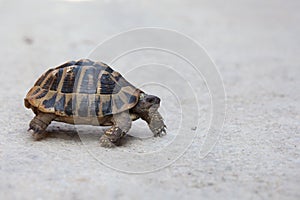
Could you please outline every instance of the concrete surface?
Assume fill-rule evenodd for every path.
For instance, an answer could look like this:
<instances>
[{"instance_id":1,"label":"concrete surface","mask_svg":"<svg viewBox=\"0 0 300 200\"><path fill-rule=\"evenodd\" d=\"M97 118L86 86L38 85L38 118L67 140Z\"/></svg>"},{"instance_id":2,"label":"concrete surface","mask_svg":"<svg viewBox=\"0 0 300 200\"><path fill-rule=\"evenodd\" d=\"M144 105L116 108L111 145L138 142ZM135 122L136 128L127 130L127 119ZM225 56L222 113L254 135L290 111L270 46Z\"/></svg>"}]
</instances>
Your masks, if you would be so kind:
<instances>
[{"instance_id":1,"label":"concrete surface","mask_svg":"<svg viewBox=\"0 0 300 200\"><path fill-rule=\"evenodd\" d=\"M236 0L225 1L197 0L186 1L166 0L156 2L150 1L111 0L101 1L31 1L1 0L0 5L0 45L1 64L0 83L0 126L0 199L184 199L300 199L300 150L299 124L300 76L300 26L300 2L295 0L282 1ZM100 42L114 34L130 29L145 26L154 26L172 29L182 32L192 37L204 46L215 61L222 75L227 94L227 115L222 134L216 146L206 158L199 160L198 153L203 136L197 136L194 142L185 154L170 166L156 172L145 174L126 174L111 169L102 164L91 155L82 144L73 126L55 123L49 127L50 137L40 142L34 142L26 132L30 120L34 114L23 107L23 98L38 76L48 68L68 60L82 58ZM153 139L140 140L129 138L127 148L146 146L157 140ZM89 132L95 131L94 126Z\"/></svg>"}]
</instances>

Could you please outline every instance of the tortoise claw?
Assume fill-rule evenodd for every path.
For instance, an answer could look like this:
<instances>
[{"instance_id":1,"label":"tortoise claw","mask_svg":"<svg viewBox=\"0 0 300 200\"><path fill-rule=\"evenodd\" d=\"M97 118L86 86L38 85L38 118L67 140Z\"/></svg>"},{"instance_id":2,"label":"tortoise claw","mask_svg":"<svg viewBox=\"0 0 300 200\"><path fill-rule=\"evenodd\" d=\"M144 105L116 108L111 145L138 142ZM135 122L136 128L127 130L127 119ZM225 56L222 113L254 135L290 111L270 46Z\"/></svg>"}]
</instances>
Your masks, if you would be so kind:
<instances>
[{"instance_id":1,"label":"tortoise claw","mask_svg":"<svg viewBox=\"0 0 300 200\"><path fill-rule=\"evenodd\" d=\"M42 139L46 137L47 136L47 132L40 129L38 126L34 125L30 125L29 130L28 128L27 132L32 135L33 139L37 141Z\"/></svg>"},{"instance_id":2,"label":"tortoise claw","mask_svg":"<svg viewBox=\"0 0 300 200\"><path fill-rule=\"evenodd\" d=\"M47 132L43 131L45 132L42 132L38 131L38 132L32 129L28 129L28 133L31 134L34 140L38 141L46 137L47 136Z\"/></svg>"},{"instance_id":3,"label":"tortoise claw","mask_svg":"<svg viewBox=\"0 0 300 200\"><path fill-rule=\"evenodd\" d=\"M163 127L159 128L154 130L154 137L161 137L166 135L167 134L166 130L167 128L165 124Z\"/></svg>"}]
</instances>

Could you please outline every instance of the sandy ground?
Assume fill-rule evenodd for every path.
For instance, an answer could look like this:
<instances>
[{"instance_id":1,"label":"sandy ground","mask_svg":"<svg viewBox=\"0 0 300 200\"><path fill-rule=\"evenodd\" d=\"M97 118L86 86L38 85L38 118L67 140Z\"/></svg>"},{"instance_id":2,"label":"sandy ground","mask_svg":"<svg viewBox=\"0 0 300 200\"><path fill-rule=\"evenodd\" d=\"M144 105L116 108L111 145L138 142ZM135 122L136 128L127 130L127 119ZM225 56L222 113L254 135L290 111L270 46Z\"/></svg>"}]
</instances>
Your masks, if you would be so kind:
<instances>
[{"instance_id":1,"label":"sandy ground","mask_svg":"<svg viewBox=\"0 0 300 200\"><path fill-rule=\"evenodd\" d=\"M300 109L299 105L300 95L300 56L299 1L261 1L257 0L237 1L181 1L132 1L128 0L110 1L33 1L1 0L0 5L1 45L0 102L1 124L0 145L0 199L85 199L89 198L108 199L280 199L300 199L300 167L299 148L300 142L299 131ZM199 150L206 131L207 118L203 116L201 130L188 150L177 160L169 166L152 173L134 174L123 173L112 169L93 157L82 142L73 126L54 123L49 128L50 138L35 143L26 132L29 122L33 116L32 112L24 108L23 99L29 89L43 71L67 60L83 58L100 42L117 33L134 28L143 26L159 27L177 30L192 37L204 46L217 65L223 78L227 96L227 114L222 133L214 149L203 159L199 159ZM175 128L168 131L169 135L160 139L137 139L129 136L125 146L120 148L123 153L135 150L139 152L147 151L147 147L161 145L160 141L170 141L174 135ZM169 124L176 123L175 114L169 110L177 105L170 101L163 114L169 116ZM116 159L123 165L129 164L117 150L105 150L107 156L111 151ZM93 127L87 128L90 141L97 141L99 129ZM209 108L206 104L207 91L203 90L203 105L200 109L206 117ZM130 78L134 82L143 82L143 76ZM169 152L164 158L171 158L176 152ZM149 163L145 162L138 167L147 168ZM190 129L191 124L187 123L183 127ZM138 132L139 126L132 133ZM99 146L99 152L104 151Z\"/></svg>"}]
</instances>

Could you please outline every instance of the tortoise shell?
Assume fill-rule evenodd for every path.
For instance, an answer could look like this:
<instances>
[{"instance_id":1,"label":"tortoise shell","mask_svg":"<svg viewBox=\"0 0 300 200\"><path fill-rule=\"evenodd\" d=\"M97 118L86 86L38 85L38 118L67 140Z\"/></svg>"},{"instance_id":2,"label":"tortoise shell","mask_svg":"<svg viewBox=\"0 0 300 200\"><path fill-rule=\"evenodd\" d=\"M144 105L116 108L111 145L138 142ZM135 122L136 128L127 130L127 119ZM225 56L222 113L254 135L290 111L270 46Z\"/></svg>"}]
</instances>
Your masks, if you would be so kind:
<instances>
[{"instance_id":1,"label":"tortoise shell","mask_svg":"<svg viewBox=\"0 0 300 200\"><path fill-rule=\"evenodd\" d=\"M141 91L124 79L124 77L104 63L96 62L87 59L83 59L78 61L71 61L63 64L55 68L50 69L41 76L30 90L24 99L26 107L32 109L36 112L37 110L46 113L53 113L59 116L71 116L88 117L93 116L102 117L122 112L131 109L137 104L139 97Z\"/></svg>"}]
</instances>

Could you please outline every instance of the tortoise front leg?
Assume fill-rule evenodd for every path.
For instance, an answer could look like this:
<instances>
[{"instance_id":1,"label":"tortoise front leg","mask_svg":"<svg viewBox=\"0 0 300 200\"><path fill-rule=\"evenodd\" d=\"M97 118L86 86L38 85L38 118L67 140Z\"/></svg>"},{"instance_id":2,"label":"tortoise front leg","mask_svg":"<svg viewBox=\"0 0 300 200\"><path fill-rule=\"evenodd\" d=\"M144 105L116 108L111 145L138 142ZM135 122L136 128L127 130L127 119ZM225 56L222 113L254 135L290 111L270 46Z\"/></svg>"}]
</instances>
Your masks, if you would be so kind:
<instances>
[{"instance_id":1,"label":"tortoise front leg","mask_svg":"<svg viewBox=\"0 0 300 200\"><path fill-rule=\"evenodd\" d=\"M49 124L54 120L55 116L54 114L44 113L40 112L32 119L29 125L29 127L28 131L31 132L34 139L37 140L43 139L46 135L46 131L45 131Z\"/></svg>"},{"instance_id":2,"label":"tortoise front leg","mask_svg":"<svg viewBox=\"0 0 300 200\"><path fill-rule=\"evenodd\" d=\"M113 120L114 124L110 129L106 130L104 134L101 136L100 141L101 146L104 147L110 148L116 146L118 146L120 143L120 139L124 136L125 136L128 131L130 130L132 123L132 121L128 112L123 112L113 116Z\"/></svg>"},{"instance_id":3,"label":"tortoise front leg","mask_svg":"<svg viewBox=\"0 0 300 200\"><path fill-rule=\"evenodd\" d=\"M165 124L164 123L163 117L161 115L157 110L153 111L150 111L146 117L144 119L148 124L149 127L155 137L160 136L160 137L166 135L166 128L167 128Z\"/></svg>"}]
</instances>

